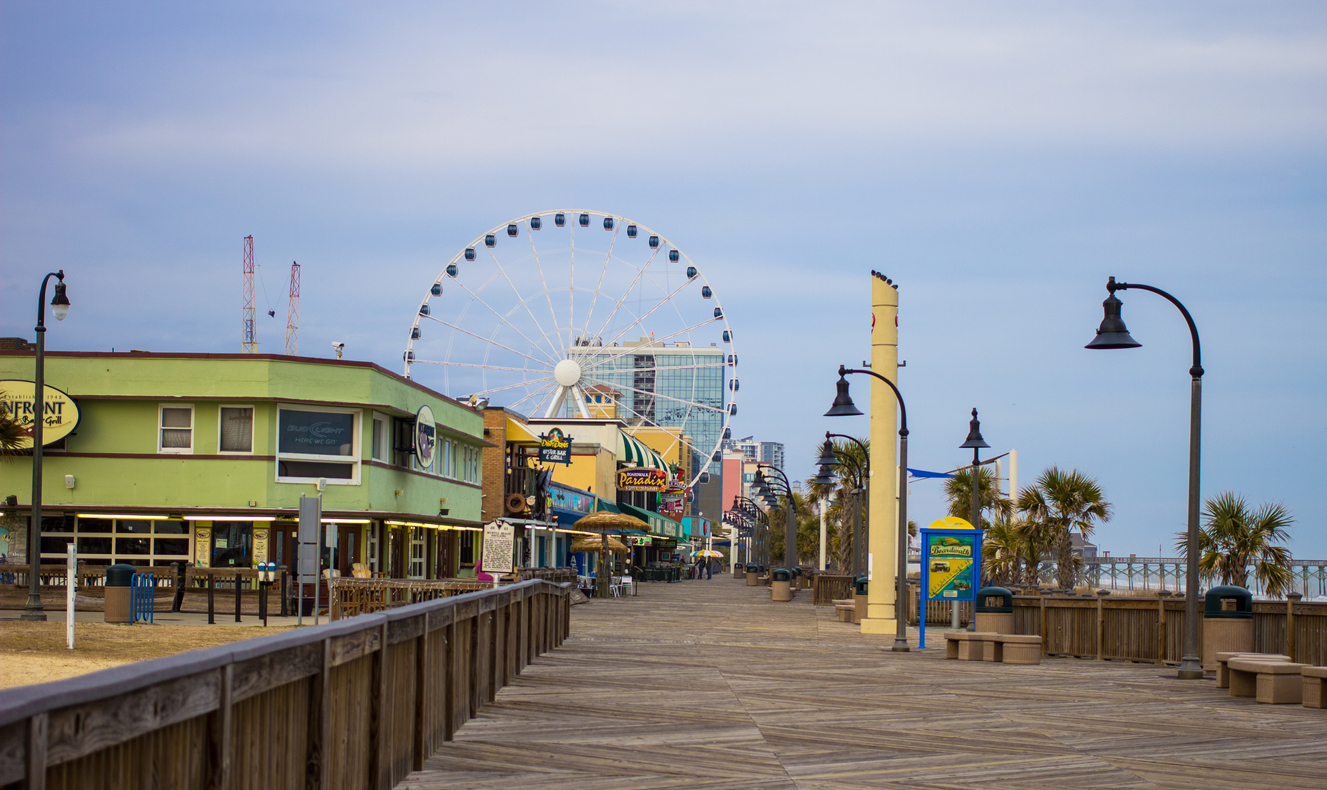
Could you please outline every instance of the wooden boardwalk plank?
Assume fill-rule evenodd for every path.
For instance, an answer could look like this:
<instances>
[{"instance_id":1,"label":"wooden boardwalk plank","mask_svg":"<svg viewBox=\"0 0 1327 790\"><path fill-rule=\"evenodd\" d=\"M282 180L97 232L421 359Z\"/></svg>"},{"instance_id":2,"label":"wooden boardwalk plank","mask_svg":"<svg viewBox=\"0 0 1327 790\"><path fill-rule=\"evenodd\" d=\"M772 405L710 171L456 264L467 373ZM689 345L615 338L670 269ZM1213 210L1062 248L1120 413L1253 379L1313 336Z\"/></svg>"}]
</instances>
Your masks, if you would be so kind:
<instances>
[{"instance_id":1,"label":"wooden boardwalk plank","mask_svg":"<svg viewBox=\"0 0 1327 790\"><path fill-rule=\"evenodd\" d=\"M1071 788L1266 788L1273 790L1327 788L1327 714L1295 706L1269 706L1230 697L1212 681L1179 681L1156 665L1055 658L1033 667L944 661L942 648L902 654L888 652L893 637L864 636L801 593L790 605L770 602L767 591L717 578L702 582L642 585L641 595L573 607L571 637L562 647L538 659L400 786L425 790L457 788L702 790L740 788L815 790L870 788L972 788L1056 790Z\"/></svg>"}]
</instances>

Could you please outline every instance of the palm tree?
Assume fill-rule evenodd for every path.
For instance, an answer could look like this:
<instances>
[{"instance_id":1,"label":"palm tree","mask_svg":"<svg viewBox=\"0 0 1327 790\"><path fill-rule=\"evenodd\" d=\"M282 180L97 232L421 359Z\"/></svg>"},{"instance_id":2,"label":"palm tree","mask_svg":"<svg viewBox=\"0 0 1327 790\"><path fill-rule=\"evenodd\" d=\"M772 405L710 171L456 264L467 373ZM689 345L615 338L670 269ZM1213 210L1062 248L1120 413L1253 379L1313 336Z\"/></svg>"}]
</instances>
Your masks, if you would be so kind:
<instances>
[{"instance_id":1,"label":"palm tree","mask_svg":"<svg viewBox=\"0 0 1327 790\"><path fill-rule=\"evenodd\" d=\"M28 434L21 426L8 409L0 408L0 456L10 456L16 454L24 440L28 438ZM4 394L0 389L0 397Z\"/></svg>"},{"instance_id":2,"label":"palm tree","mask_svg":"<svg viewBox=\"0 0 1327 790\"><path fill-rule=\"evenodd\" d=\"M949 515L967 519L971 517L971 468L956 471L945 483L945 493L949 501L948 510ZM995 514L1008 515L1012 513L1012 502L1001 495L993 470L988 466L979 467L978 479L980 486L980 507L983 512L989 511ZM990 523L983 518L983 525L973 525L983 529Z\"/></svg>"},{"instance_id":3,"label":"palm tree","mask_svg":"<svg viewBox=\"0 0 1327 790\"><path fill-rule=\"evenodd\" d=\"M1291 576L1290 570L1291 554L1287 547L1276 545L1289 539L1288 528L1295 520L1280 503L1264 503L1255 511L1250 509L1244 497L1227 491L1206 501L1204 509L1205 522L1199 533L1199 568L1203 578L1210 581L1220 575L1221 583L1247 587L1249 567L1253 566L1254 577L1271 597L1282 597L1290 590ZM1176 544L1182 555L1187 557L1187 534L1180 532Z\"/></svg>"},{"instance_id":4,"label":"palm tree","mask_svg":"<svg viewBox=\"0 0 1327 790\"><path fill-rule=\"evenodd\" d=\"M1101 488L1096 480L1081 473L1076 469L1066 473L1054 465L1043 472L1034 484L1020 493L1017 508L1026 514L1036 536L1054 548L1056 564L1056 582L1058 587L1068 590L1074 587L1075 574L1071 535L1076 528L1084 540L1091 535L1096 521L1109 522L1113 507L1105 499Z\"/></svg>"}]
</instances>

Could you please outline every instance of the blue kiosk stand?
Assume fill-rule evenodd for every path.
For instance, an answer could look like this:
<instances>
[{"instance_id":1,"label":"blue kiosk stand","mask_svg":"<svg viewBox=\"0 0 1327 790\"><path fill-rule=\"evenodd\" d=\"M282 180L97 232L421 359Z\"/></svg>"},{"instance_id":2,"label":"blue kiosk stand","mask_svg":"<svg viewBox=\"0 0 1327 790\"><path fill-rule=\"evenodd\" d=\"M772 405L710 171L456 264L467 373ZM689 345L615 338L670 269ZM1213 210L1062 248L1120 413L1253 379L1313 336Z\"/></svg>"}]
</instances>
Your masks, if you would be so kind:
<instances>
[{"instance_id":1,"label":"blue kiosk stand","mask_svg":"<svg viewBox=\"0 0 1327 790\"><path fill-rule=\"evenodd\" d=\"M982 531L974 528L965 520L955 517L946 517L921 530L921 581L919 615L919 649L925 649L927 602L942 601L950 602L975 601L976 592L980 587Z\"/></svg>"}]
</instances>

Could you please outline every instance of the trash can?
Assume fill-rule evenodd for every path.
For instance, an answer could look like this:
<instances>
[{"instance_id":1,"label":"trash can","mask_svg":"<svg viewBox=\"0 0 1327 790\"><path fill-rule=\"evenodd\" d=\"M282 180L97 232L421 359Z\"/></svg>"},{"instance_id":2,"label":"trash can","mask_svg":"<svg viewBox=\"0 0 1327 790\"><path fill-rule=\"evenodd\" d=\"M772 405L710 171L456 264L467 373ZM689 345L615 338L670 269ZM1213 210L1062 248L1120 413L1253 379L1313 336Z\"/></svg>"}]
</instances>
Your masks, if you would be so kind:
<instances>
[{"instance_id":1,"label":"trash can","mask_svg":"<svg viewBox=\"0 0 1327 790\"><path fill-rule=\"evenodd\" d=\"M131 605L132 579L137 569L132 565L122 563L109 566L106 572L104 607L104 623L132 623Z\"/></svg>"},{"instance_id":2,"label":"trash can","mask_svg":"<svg viewBox=\"0 0 1327 790\"><path fill-rule=\"evenodd\" d=\"M772 588L771 595L773 601L787 602L792 600L793 594L791 588L792 573L786 569L781 568L773 570L771 575L772 581Z\"/></svg>"},{"instance_id":3,"label":"trash can","mask_svg":"<svg viewBox=\"0 0 1327 790\"><path fill-rule=\"evenodd\" d=\"M1202 661L1203 669L1215 671L1218 667L1216 657L1217 652L1253 652L1252 594L1246 588L1230 585L1212 587L1206 594L1203 618L1203 644Z\"/></svg>"},{"instance_id":4,"label":"trash can","mask_svg":"<svg viewBox=\"0 0 1327 790\"><path fill-rule=\"evenodd\" d=\"M745 567L745 577L747 586L757 586L760 584L759 577L759 565L753 564L747 564Z\"/></svg>"},{"instance_id":5,"label":"trash can","mask_svg":"<svg viewBox=\"0 0 1327 790\"><path fill-rule=\"evenodd\" d=\"M866 619L868 611L867 602L869 583L869 577L862 576L855 579L854 585L855 589L854 601L855 607L855 615L857 622Z\"/></svg>"},{"instance_id":6,"label":"trash can","mask_svg":"<svg viewBox=\"0 0 1327 790\"><path fill-rule=\"evenodd\" d=\"M736 580L744 580L745 576L745 565L742 563L733 563L733 575Z\"/></svg>"},{"instance_id":7,"label":"trash can","mask_svg":"<svg viewBox=\"0 0 1327 790\"><path fill-rule=\"evenodd\" d=\"M977 632L985 632L1001 634L1014 634L1013 595L1011 591L1002 587L991 586L979 589L976 595L975 618L975 628Z\"/></svg>"}]
</instances>

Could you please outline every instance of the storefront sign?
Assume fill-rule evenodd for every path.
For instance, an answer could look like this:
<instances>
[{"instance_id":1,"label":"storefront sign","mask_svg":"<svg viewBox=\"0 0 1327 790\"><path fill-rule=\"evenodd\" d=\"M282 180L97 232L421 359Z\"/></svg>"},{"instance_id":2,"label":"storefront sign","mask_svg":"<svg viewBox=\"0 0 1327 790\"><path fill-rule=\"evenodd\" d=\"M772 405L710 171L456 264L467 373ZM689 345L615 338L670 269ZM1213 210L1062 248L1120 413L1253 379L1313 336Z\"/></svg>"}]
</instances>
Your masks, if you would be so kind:
<instances>
[{"instance_id":1,"label":"storefront sign","mask_svg":"<svg viewBox=\"0 0 1327 790\"><path fill-rule=\"evenodd\" d=\"M418 410L415 423L415 455L420 466L426 469L430 467L433 459L437 441L436 430L436 423L430 406L424 405Z\"/></svg>"},{"instance_id":2,"label":"storefront sign","mask_svg":"<svg viewBox=\"0 0 1327 790\"><path fill-rule=\"evenodd\" d=\"M284 453L318 455L353 456L354 415L345 413L300 411L280 408L279 440L278 451Z\"/></svg>"},{"instance_id":3,"label":"storefront sign","mask_svg":"<svg viewBox=\"0 0 1327 790\"><path fill-rule=\"evenodd\" d=\"M617 490L622 491L662 492L668 486L667 472L663 470L650 468L635 468L620 470L617 475Z\"/></svg>"},{"instance_id":4,"label":"storefront sign","mask_svg":"<svg viewBox=\"0 0 1327 790\"><path fill-rule=\"evenodd\" d=\"M573 437L563 435L560 429L552 428L548 433L540 435L539 462L558 463L567 465L571 464L571 456L570 449Z\"/></svg>"},{"instance_id":5,"label":"storefront sign","mask_svg":"<svg viewBox=\"0 0 1327 790\"><path fill-rule=\"evenodd\" d=\"M511 572L513 567L514 545L514 526L502 521L495 521L484 526L482 552L481 571L494 576Z\"/></svg>"},{"instance_id":6,"label":"storefront sign","mask_svg":"<svg viewBox=\"0 0 1327 790\"><path fill-rule=\"evenodd\" d=\"M0 380L0 410L8 413L18 424L23 432L16 449L31 449L35 414L37 410L35 403L35 382L20 380ZM78 426L79 412L74 399L66 393L46 384L44 388L43 409L43 446L59 441L71 433Z\"/></svg>"}]
</instances>

